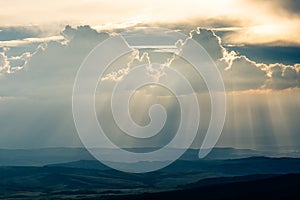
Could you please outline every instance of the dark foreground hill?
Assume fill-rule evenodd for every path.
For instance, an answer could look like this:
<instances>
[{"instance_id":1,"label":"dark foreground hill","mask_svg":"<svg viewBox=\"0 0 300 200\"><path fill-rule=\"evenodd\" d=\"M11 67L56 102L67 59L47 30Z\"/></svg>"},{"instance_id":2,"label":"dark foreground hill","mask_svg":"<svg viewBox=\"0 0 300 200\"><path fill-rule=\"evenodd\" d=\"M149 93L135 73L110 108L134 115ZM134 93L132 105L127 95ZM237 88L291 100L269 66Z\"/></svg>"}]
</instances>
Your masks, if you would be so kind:
<instances>
[{"instance_id":1,"label":"dark foreground hill","mask_svg":"<svg viewBox=\"0 0 300 200\"><path fill-rule=\"evenodd\" d=\"M81 161L52 165L41 167L4 166L0 167L0 199L61 199L65 198L70 199L117 198L133 199L145 198L151 199L152 195L164 195L168 194L172 195L175 190L180 190L178 195L175 191L174 198L187 190L191 192L202 194L211 195L206 191L220 190L218 197L227 192L226 190L221 190L218 185L228 186L228 195L233 188L232 184L242 185L248 183L254 183L248 187L252 188L254 193L258 192L262 194L261 187L255 187L255 181L269 180L269 182L262 182L271 185L277 185L284 188L278 188L274 192L281 191L285 193L288 192L284 185L277 183L279 176L287 174L296 174L283 177L282 181L290 181L286 184L295 184L299 182L300 166L300 159L292 158L276 158L254 157L252 158L221 160L202 160L192 161L180 160L165 168L156 172L141 174L136 174L124 173L110 169L95 160ZM234 191L248 191L244 186ZM217 187L210 190L204 187ZM172 191L171 193L160 193L166 191ZM296 185L291 185L292 190ZM141 163L134 163L138 165Z\"/></svg>"},{"instance_id":2,"label":"dark foreground hill","mask_svg":"<svg viewBox=\"0 0 300 200\"><path fill-rule=\"evenodd\" d=\"M164 192L152 193L146 193L135 195L130 195L116 196L116 195L104 197L101 199L112 200L161 200L163 199L180 200L184 199L189 200L196 200L200 199L213 200L238 200L242 199L247 200L253 199L292 200L298 200L300 196L300 181L300 174L290 174L286 175L279 175L271 177L259 179L258 175L257 180L241 181L246 177L241 177L235 178L235 182L231 182L233 178L223 178L218 180L224 183L220 183L216 180L203 180L200 186L196 188ZM216 183L206 186L205 183L206 181L210 182L212 181ZM227 181L232 183L226 183Z\"/></svg>"}]
</instances>

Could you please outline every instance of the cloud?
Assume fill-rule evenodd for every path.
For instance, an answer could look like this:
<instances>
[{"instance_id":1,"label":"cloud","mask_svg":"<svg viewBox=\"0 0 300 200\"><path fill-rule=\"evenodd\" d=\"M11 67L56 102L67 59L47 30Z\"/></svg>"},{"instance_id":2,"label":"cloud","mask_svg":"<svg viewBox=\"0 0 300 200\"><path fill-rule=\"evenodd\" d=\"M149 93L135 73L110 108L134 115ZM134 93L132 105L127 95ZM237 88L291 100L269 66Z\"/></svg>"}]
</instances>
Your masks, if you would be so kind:
<instances>
[{"instance_id":1,"label":"cloud","mask_svg":"<svg viewBox=\"0 0 300 200\"><path fill-rule=\"evenodd\" d=\"M287 65L280 63L273 63L269 64L263 63L258 63L250 59L246 55L241 55L233 50L228 50L223 46L223 42L221 38L215 34L213 30L202 29L198 29L198 31L192 31L192 38L201 44L207 51L216 63L223 77L224 82L227 90L240 90L263 89L272 89L277 90L289 88L299 87L300 78L299 69L299 64Z\"/></svg>"},{"instance_id":2,"label":"cloud","mask_svg":"<svg viewBox=\"0 0 300 200\"><path fill-rule=\"evenodd\" d=\"M38 27L35 27L29 26L27 27L0 27L1 31L0 37L0 41L6 41L17 40L21 40L27 38L34 38L42 34Z\"/></svg>"},{"instance_id":3,"label":"cloud","mask_svg":"<svg viewBox=\"0 0 300 200\"><path fill-rule=\"evenodd\" d=\"M281 14L282 12L286 15L290 17L296 17L293 15L297 15L296 16L300 14L300 2L296 0L284 0L286 1L278 0L270 0L262 2L258 0L256 0L252 1L248 0L250 4L251 3L261 3L267 6L268 7L272 8L274 13L279 13Z\"/></svg>"},{"instance_id":4,"label":"cloud","mask_svg":"<svg viewBox=\"0 0 300 200\"><path fill-rule=\"evenodd\" d=\"M2 73L9 70L9 62L7 58L7 57L4 52L0 52L0 73Z\"/></svg>"},{"instance_id":5,"label":"cloud","mask_svg":"<svg viewBox=\"0 0 300 200\"><path fill-rule=\"evenodd\" d=\"M225 51L226 51L222 46L220 37L217 37L213 31L205 29L198 28L197 31L192 31L191 33L192 39L196 41L202 45L212 58L215 61L223 57L224 50Z\"/></svg>"},{"instance_id":6,"label":"cloud","mask_svg":"<svg viewBox=\"0 0 300 200\"><path fill-rule=\"evenodd\" d=\"M8 74L13 73L26 67L32 56L33 56L41 50L44 50L46 45L46 43L40 43L34 50L33 48L31 52L29 51L23 52L21 49L20 53L22 54L18 55L14 55L14 54L10 56L6 55L11 53L7 53L11 51L12 51L10 47L5 47L3 52L0 52L2 56L2 62L0 62L0 68L2 69L0 72L0 73L4 74L4 73ZM14 50L16 49L15 47Z\"/></svg>"},{"instance_id":7,"label":"cloud","mask_svg":"<svg viewBox=\"0 0 300 200\"><path fill-rule=\"evenodd\" d=\"M0 147L21 148L48 146L81 146L80 141L76 133L72 118L71 103L72 89L77 70L85 57L97 44L111 36L107 33L97 31L88 26L81 26L74 28L67 26L61 33L66 42L55 41L48 41L36 52L37 46L27 49L23 47L11 47L1 50L0 57L1 74L0 79L0 124L1 128L0 141ZM272 92L288 88L295 92L294 87L299 87L299 73L300 65L267 64L255 62L235 51L230 51L223 46L222 39L211 30L201 29L192 32L192 37L204 47L212 57L220 70L228 91L243 91L246 96L248 90L268 91L268 98L272 98ZM115 74L109 71L103 81L105 89L110 90L114 81L118 81L133 66L143 63L149 63L150 59L162 60L157 55L162 52L153 52L146 55L142 50L139 55L133 53L124 57L129 65L116 65ZM188 65L180 59L172 59L173 52L163 52L171 58L173 65L167 62L168 67L177 66L191 82L203 100L205 85L194 72L186 69ZM259 117L261 104L253 99L250 105L255 106L255 131L262 133L271 122L266 122L262 129L259 128ZM234 125L227 121L226 128L226 144L230 144L229 132L233 130L235 125L239 128L235 131L244 129L238 123ZM12 62L27 61L26 67L6 74L11 67ZM235 109L245 109L241 98L237 108L233 106L229 108L229 117L233 118L237 117L233 113ZM99 102L108 102L105 90L98 98ZM141 93L142 103L154 101L145 94ZM241 114L242 124L248 123L249 119L245 112ZM166 96L158 100L165 103L174 101ZM102 105L96 105L102 115L106 115L101 111ZM178 120L174 114L169 123ZM164 130L171 131L175 128L171 125ZM173 103L168 109L176 113L173 109ZM279 101L286 102L283 95ZM114 51L113 47L107 51ZM205 113L210 106L206 106ZM291 113L293 108L288 108ZM289 123L294 122L294 117ZM294 130L299 130L296 125ZM298 105L296 101L292 105ZM206 130L202 126L201 131ZM260 100L265 99L261 96ZM141 121L145 120L139 117Z\"/></svg>"},{"instance_id":8,"label":"cloud","mask_svg":"<svg viewBox=\"0 0 300 200\"><path fill-rule=\"evenodd\" d=\"M52 41L61 41L65 39L63 36L49 36L51 37L37 38L25 38L20 40L16 40L0 41L0 47L10 47L21 46L30 44L35 43L40 43Z\"/></svg>"},{"instance_id":9,"label":"cloud","mask_svg":"<svg viewBox=\"0 0 300 200\"><path fill-rule=\"evenodd\" d=\"M50 36L46 34L51 34L43 31L37 26L29 26L27 27L3 27L0 36L0 46L1 58L2 62L0 63L1 73L12 73L21 69L26 68L27 65L32 56L34 56L39 50L44 50L47 44L52 41L65 42L66 38L61 35L57 36Z\"/></svg>"},{"instance_id":10,"label":"cloud","mask_svg":"<svg viewBox=\"0 0 300 200\"><path fill-rule=\"evenodd\" d=\"M27 52L20 54L25 49L20 49L16 47L10 48L0 53L1 74L0 79L0 105L1 109L0 116L0 127L1 125L0 144L1 148L28 148L54 146L82 146L76 132L73 122L71 107L71 99L73 83L78 69L83 59L92 49L96 45L108 37L108 33L98 33L87 26L72 29L68 26L62 35L70 42L63 44L58 41L48 41L36 51L32 53ZM27 62L26 67L12 72L10 65L14 62L21 60ZM8 58L7 54L10 54Z\"/></svg>"},{"instance_id":11,"label":"cloud","mask_svg":"<svg viewBox=\"0 0 300 200\"><path fill-rule=\"evenodd\" d=\"M280 1L282 0L268 1L232 0L225 0L221 1L213 0L208 1L200 0L173 1L169 0L161 1L155 0L150 6L146 0L140 0L122 1L117 4L109 1L92 1L94 0L83 1L77 0L60 2L56 0L50 3L40 2L36 0L31 0L25 1L16 0L11 2L7 2L1 6L1 21L0 26L4 27L36 24L43 26L52 26L57 30L61 28L61 24L69 24L76 25L89 24L98 29L104 30L131 27L140 24L187 24L192 27L196 27L200 24L207 28L219 28L219 31L227 31L224 38L227 44L272 44L276 43L285 44L300 44L300 29L298 25L300 20L299 11L299 3L294 0ZM26 38L31 38L32 32L26 31ZM228 27L235 27L235 29L228 29ZM25 38L21 34L20 39ZM2 32L6 31L1 27Z\"/></svg>"},{"instance_id":12,"label":"cloud","mask_svg":"<svg viewBox=\"0 0 300 200\"><path fill-rule=\"evenodd\" d=\"M241 55L237 52L233 50L229 50L223 46L221 37L217 36L213 30L198 28L198 29L190 32L190 37L202 45L216 63L222 75L227 91L242 90L265 89L274 89L274 90L298 87L299 83L299 71L296 64L292 65L258 63L250 59L246 55ZM132 64L136 61L135 65L142 64L145 59L149 65L155 62L153 53L144 53L136 54L132 55L132 56L126 67L113 71L101 80L108 80L119 81L132 68ZM181 70L182 73L187 73L192 82L196 85L197 91L207 90L203 86L199 86L199 79L200 77L191 75L195 72L188 72L188 68L181 69L175 66L184 64L177 61L173 54L167 57L168 59L164 58L166 63L169 58L168 65L170 67L174 67ZM278 78L272 71L276 65L282 70L282 77Z\"/></svg>"},{"instance_id":13,"label":"cloud","mask_svg":"<svg viewBox=\"0 0 300 200\"><path fill-rule=\"evenodd\" d=\"M245 56L229 50L224 47L222 43L222 39L212 30L200 29L191 32L191 37L203 46L216 63L222 75L227 90L269 89L285 89L289 87L299 87L299 70L296 65L272 64L256 63ZM55 64L55 66L73 66L72 62L68 62L67 56L71 56L68 50L74 55L78 54L83 58L83 52L87 53L93 46L109 36L106 32L98 32L88 26L81 26L75 29L67 25L61 33L64 41L69 41L69 43L62 44L59 40L49 40L44 42L42 46L38 46L33 52L24 52L20 55L8 57L9 48L4 52L1 53L1 72L11 73L21 69L29 64L28 69L30 73L20 72L13 77L12 80L20 79L22 77L28 79L25 84L29 85L31 81L31 73L45 73L51 68L50 75L54 73L54 68L47 65L40 66L39 62L44 63L40 58L47 60L52 57L59 57L64 54L64 59L60 59L60 63ZM128 60L128 65L120 68L106 75L102 80L111 80L116 81L121 79L130 69L132 64L137 65L145 62L149 64L152 55L145 52L138 54L135 51ZM46 53L38 52L46 48L45 43L48 43ZM173 61L173 59L170 53L169 67ZM278 70L281 70L281 76L276 75ZM81 59L75 59L78 65ZM72 78L68 75L76 72L71 72L65 76ZM34 57L32 62L29 62L32 57ZM54 78L50 76L45 79ZM38 53L38 56L33 56ZM34 91L34 88L29 91ZM40 82L46 82L44 80Z\"/></svg>"},{"instance_id":14,"label":"cloud","mask_svg":"<svg viewBox=\"0 0 300 200\"><path fill-rule=\"evenodd\" d=\"M223 35L224 40L226 44L237 45L245 44L252 45L280 45L284 46L295 45L300 45L300 40L299 36L300 30L295 24L300 24L300 19L296 19L291 19L287 21L278 21L274 18L274 22L263 24L256 24L252 26L246 26L238 30L234 31L229 31Z\"/></svg>"},{"instance_id":15,"label":"cloud","mask_svg":"<svg viewBox=\"0 0 300 200\"><path fill-rule=\"evenodd\" d=\"M18 60L24 61L23 65L13 73L13 66L6 67L8 74L3 77L0 81L6 83L0 87L2 95L9 96L25 96L48 97L52 96L56 98L61 96L59 94L66 97L65 93L70 94L72 86L77 70L85 56L91 51L94 46L108 37L108 33L99 33L87 26L81 26L76 29L67 26L65 30L62 33L64 38L70 42L67 45L58 41L52 41L44 42L40 45L32 52L25 52L18 56L6 57L6 65ZM60 89L57 91L57 85L60 85ZM9 85L10 88L4 87L4 85ZM11 49L14 51L17 49Z\"/></svg>"},{"instance_id":16,"label":"cloud","mask_svg":"<svg viewBox=\"0 0 300 200\"><path fill-rule=\"evenodd\" d=\"M266 80L266 73L264 69L259 65L245 56L240 56L237 52L228 50L223 46L221 38L215 34L213 30L200 29L191 33L193 39L203 46L208 53L216 63L222 75L223 80L225 84L226 90L241 90L256 89L261 88Z\"/></svg>"},{"instance_id":17,"label":"cloud","mask_svg":"<svg viewBox=\"0 0 300 200\"><path fill-rule=\"evenodd\" d=\"M273 89L282 89L299 87L300 80L300 76L299 71L296 67L297 66L287 66L280 64L274 64L269 66L269 71L271 74L271 79L268 80L266 84L267 87Z\"/></svg>"},{"instance_id":18,"label":"cloud","mask_svg":"<svg viewBox=\"0 0 300 200\"><path fill-rule=\"evenodd\" d=\"M228 69L223 73L224 75L225 86L231 90L241 90L256 89L261 88L266 80L266 72L256 65L256 63L252 62L244 56L242 56L234 59L230 68L226 68Z\"/></svg>"}]
</instances>

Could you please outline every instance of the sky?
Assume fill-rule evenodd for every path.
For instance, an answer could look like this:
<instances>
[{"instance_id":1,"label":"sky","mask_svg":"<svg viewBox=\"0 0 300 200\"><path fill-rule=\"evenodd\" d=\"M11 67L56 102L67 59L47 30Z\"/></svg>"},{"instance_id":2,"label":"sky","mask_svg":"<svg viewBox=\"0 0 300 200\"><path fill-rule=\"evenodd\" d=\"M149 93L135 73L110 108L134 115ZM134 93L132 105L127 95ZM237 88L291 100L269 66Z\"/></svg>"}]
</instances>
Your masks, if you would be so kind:
<instances>
[{"instance_id":1,"label":"sky","mask_svg":"<svg viewBox=\"0 0 300 200\"><path fill-rule=\"evenodd\" d=\"M250 0L227 0L221 1L213 0L209 1L199 0L175 1L167 0L163 1L155 0L150 2L143 0L137 0L123 1L116 3L112 1L102 0L69 0L61 1L55 0L50 2L33 0L14 0L2 2L0 10L1 16L0 26L32 26L36 25L41 26L45 29L57 30L67 24L76 25L90 25L98 28L125 27L140 23L155 24L164 23L171 24L190 24L193 26L199 24L220 30L229 31L225 38L226 42L234 44L267 44L275 42L285 44L299 44L300 40L299 36L300 30L299 25L299 2L294 0L289 0L285 1L277 0L273 1L269 0L264 1Z\"/></svg>"},{"instance_id":2,"label":"sky","mask_svg":"<svg viewBox=\"0 0 300 200\"><path fill-rule=\"evenodd\" d=\"M298 121L300 110L300 53L300 2L295 0L254 1L246 0L203 1L199 0L175 1L151 1L137 0L116 2L101 0L70 0L62 1L12 0L1 2L0 15L0 148L30 148L68 146L82 146L73 123L71 101L73 84L80 65L89 52L99 43L119 32L134 30L138 36L143 36L145 27L156 27L169 28L173 33L180 32L189 36L204 47L218 67L225 85L227 96L227 114L224 128L217 146L230 146L238 148L266 148L270 146L300 146L300 126ZM115 64L101 81L103 86L99 87L96 106L99 118L103 117L106 121L107 129L112 131L112 140L126 147L132 145L131 141L124 139L115 127L110 124L110 115L106 116L107 94L109 89L125 75L132 66L161 60L156 51L144 56L135 57L129 65ZM188 64L178 58L169 66L177 69L188 78L201 102L202 118L198 136L192 145L196 148L200 146L210 118L209 101L205 84L199 75L195 74ZM153 92L151 89L146 89L136 96L137 108L146 112L148 105L157 101L167 106L171 117L162 132L174 132L178 119L174 97L159 90L154 91L162 98L153 97L149 93ZM138 145L148 145L169 142L170 136L154 139L147 143L142 143ZM136 111L132 118L139 120L141 124L147 124L148 116ZM140 103L138 102L147 97L149 101Z\"/></svg>"}]
</instances>

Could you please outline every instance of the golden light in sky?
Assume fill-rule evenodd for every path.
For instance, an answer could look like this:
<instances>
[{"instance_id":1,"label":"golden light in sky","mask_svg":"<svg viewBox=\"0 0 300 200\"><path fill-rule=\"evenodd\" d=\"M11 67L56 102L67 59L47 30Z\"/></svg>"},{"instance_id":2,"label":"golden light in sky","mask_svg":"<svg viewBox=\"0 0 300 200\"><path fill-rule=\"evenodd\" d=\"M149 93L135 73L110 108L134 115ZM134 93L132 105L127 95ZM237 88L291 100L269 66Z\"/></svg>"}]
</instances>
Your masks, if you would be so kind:
<instances>
[{"instance_id":1,"label":"golden light in sky","mask_svg":"<svg viewBox=\"0 0 300 200\"><path fill-rule=\"evenodd\" d=\"M30 0L28 1L16 0L2 2L0 10L1 16L0 26L37 25L42 26L46 29L53 29L57 30L66 24L75 25L83 25L88 24L99 29L122 28L141 23L166 23L175 25L182 23L189 24L194 27L199 26L214 28L233 26L241 29L236 32L229 33L224 42L238 44L257 43L270 43L275 42L300 44L300 19L298 15L291 15L276 1L267 1L261 2L245 0L225 0L221 1L213 0L209 1L199 0L193 0L179 1L169 0L161 1L157 0L149 1L143 0L119 1L119 2L104 0L88 0L44 1Z\"/></svg>"}]
</instances>

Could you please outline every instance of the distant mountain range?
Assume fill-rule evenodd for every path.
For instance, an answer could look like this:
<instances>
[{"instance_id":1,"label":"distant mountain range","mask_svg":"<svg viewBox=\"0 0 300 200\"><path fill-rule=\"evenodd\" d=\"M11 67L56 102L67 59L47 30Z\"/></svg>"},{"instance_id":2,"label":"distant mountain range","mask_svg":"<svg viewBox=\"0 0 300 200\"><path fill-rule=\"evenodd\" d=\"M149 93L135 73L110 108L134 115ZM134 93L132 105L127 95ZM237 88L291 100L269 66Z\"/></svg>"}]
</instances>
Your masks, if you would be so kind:
<instances>
[{"instance_id":1,"label":"distant mountain range","mask_svg":"<svg viewBox=\"0 0 300 200\"><path fill-rule=\"evenodd\" d=\"M219 160L192 160L194 161L180 160L176 161L170 165L158 171L160 172L185 173L204 173L217 175L231 175L229 176L237 175L260 174L273 174L296 173L300 173L300 158L279 158L257 157L250 157L248 158L235 159ZM110 168L100 162L96 160L83 160L79 161L47 165L45 167L59 167L81 169L99 170L102 171L111 170ZM134 167L143 167L143 165L152 165L156 162L139 162L137 163L122 163L129 168Z\"/></svg>"},{"instance_id":2,"label":"distant mountain range","mask_svg":"<svg viewBox=\"0 0 300 200\"><path fill-rule=\"evenodd\" d=\"M151 173L133 174L116 171L108 167L92 157L85 148L47 148L45 149L14 150L0 149L0 199L105 199L109 200L118 199L146 199L207 199L260 199L260 197L276 199L293 199L298 192L300 184L300 158L296 158L298 153L284 150L279 153L265 152L245 149L223 148L214 148L205 159L198 159L198 149L189 149L181 158L165 168ZM158 164L158 161L142 162L132 163L120 163L126 167L147 167ZM111 149L96 149L109 155L117 152ZM149 149L129 149L127 150L138 152L153 150ZM173 152L179 149L168 149Z\"/></svg>"},{"instance_id":3,"label":"distant mountain range","mask_svg":"<svg viewBox=\"0 0 300 200\"><path fill-rule=\"evenodd\" d=\"M14 150L8 149L0 149L0 166L40 166L58 163L78 161L79 160L95 160L85 148L44 148L42 149L18 149ZM287 151L283 150L274 152L275 151L261 151L246 149L222 148L214 148L208 155L205 159L219 160L234 159L251 157L255 156L278 157L300 157L300 152L294 151ZM188 149L180 159L181 160L199 160L198 156L199 150L197 149ZM113 149L97 149L103 152L108 156L113 154L117 156L117 151ZM127 150L138 152L147 151L151 151L151 148L143 149L136 149L129 149ZM171 151L177 151L180 149L168 149Z\"/></svg>"}]
</instances>

